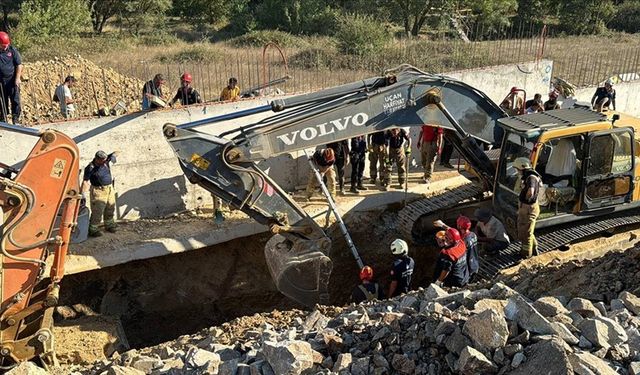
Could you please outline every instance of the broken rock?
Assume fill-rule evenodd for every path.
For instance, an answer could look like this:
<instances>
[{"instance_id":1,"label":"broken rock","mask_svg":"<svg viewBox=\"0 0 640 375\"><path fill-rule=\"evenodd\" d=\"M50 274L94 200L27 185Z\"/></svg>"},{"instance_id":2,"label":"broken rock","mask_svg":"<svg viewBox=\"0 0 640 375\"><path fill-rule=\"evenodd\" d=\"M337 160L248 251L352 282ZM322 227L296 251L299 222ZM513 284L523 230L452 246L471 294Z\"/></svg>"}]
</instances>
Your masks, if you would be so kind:
<instances>
[{"instance_id":1,"label":"broken rock","mask_svg":"<svg viewBox=\"0 0 640 375\"><path fill-rule=\"evenodd\" d=\"M624 343L629 339L623 328L617 322L605 317L598 317L596 318L592 318L584 319L578 326L583 336L595 345L606 348L619 344Z\"/></svg>"},{"instance_id":2,"label":"broken rock","mask_svg":"<svg viewBox=\"0 0 640 375\"><path fill-rule=\"evenodd\" d=\"M508 327L504 317L494 311L489 309L470 317L463 326L463 333L469 337L479 349L487 349L492 350L503 346L506 344L509 333Z\"/></svg>"},{"instance_id":3,"label":"broken rock","mask_svg":"<svg viewBox=\"0 0 640 375\"><path fill-rule=\"evenodd\" d=\"M577 313L586 318L592 318L601 315L600 311L594 306L592 302L586 299L582 298L573 298L569 303L567 307L572 311Z\"/></svg>"},{"instance_id":4,"label":"broken rock","mask_svg":"<svg viewBox=\"0 0 640 375\"><path fill-rule=\"evenodd\" d=\"M468 346L463 349L455 366L458 371L462 374L469 375L493 373L497 372L497 368L484 354L473 348Z\"/></svg>"},{"instance_id":5,"label":"broken rock","mask_svg":"<svg viewBox=\"0 0 640 375\"><path fill-rule=\"evenodd\" d=\"M391 365L398 373L403 374L415 374L416 366L414 361L410 359L405 355L395 354L392 359Z\"/></svg>"},{"instance_id":6,"label":"broken rock","mask_svg":"<svg viewBox=\"0 0 640 375\"><path fill-rule=\"evenodd\" d=\"M5 373L7 375L47 375L48 373L47 371L33 363L34 362L22 362L22 363ZM135 370L138 374L140 374L139 370Z\"/></svg>"},{"instance_id":7,"label":"broken rock","mask_svg":"<svg viewBox=\"0 0 640 375\"><path fill-rule=\"evenodd\" d=\"M300 374L304 371L313 367L314 361L313 351L310 344L304 341L292 340L294 341L272 342L265 342L262 347L264 355L267 361L273 369L276 374L281 374L296 375Z\"/></svg>"},{"instance_id":8,"label":"broken rock","mask_svg":"<svg viewBox=\"0 0 640 375\"><path fill-rule=\"evenodd\" d=\"M534 374L557 375L564 375L573 373L569 359L564 349L564 343L558 339L542 340L535 344L528 347L525 353L527 360L511 372L510 375L529 375Z\"/></svg>"},{"instance_id":9,"label":"broken rock","mask_svg":"<svg viewBox=\"0 0 640 375\"><path fill-rule=\"evenodd\" d=\"M520 327L531 332L541 334L550 334L554 332L549 321L536 310L532 305L525 301L520 295L509 298L507 305L504 310L507 319L517 321Z\"/></svg>"},{"instance_id":10,"label":"broken rock","mask_svg":"<svg viewBox=\"0 0 640 375\"><path fill-rule=\"evenodd\" d=\"M559 314L568 314L569 312L556 297L546 296L548 297L542 297L535 301L532 305L539 312L546 317L552 317Z\"/></svg>"},{"instance_id":11,"label":"broken rock","mask_svg":"<svg viewBox=\"0 0 640 375\"><path fill-rule=\"evenodd\" d=\"M631 311L632 313L636 315L640 315L640 298L639 298L633 294L626 291L625 291L621 293L620 292L619 299L623 302L627 309Z\"/></svg>"},{"instance_id":12,"label":"broken rock","mask_svg":"<svg viewBox=\"0 0 640 375\"><path fill-rule=\"evenodd\" d=\"M581 375L617 375L617 372L613 369L603 360L587 352L582 352L580 353L572 353L569 357L570 362L576 374Z\"/></svg>"}]
</instances>

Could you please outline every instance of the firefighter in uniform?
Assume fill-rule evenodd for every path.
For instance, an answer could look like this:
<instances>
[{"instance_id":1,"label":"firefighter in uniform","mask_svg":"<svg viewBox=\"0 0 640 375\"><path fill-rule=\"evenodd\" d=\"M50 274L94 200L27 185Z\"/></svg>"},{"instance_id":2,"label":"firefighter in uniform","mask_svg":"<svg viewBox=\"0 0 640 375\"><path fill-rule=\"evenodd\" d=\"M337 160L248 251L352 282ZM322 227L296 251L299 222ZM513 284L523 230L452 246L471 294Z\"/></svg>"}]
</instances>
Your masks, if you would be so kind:
<instances>
[{"instance_id":1,"label":"firefighter in uniform","mask_svg":"<svg viewBox=\"0 0 640 375\"><path fill-rule=\"evenodd\" d=\"M539 190L542 185L540 176L532 167L531 163L527 157L520 157L515 160L513 165L518 171L521 177L519 187L519 206L517 216L517 230L518 238L521 242L521 256L527 258L538 254L538 245L534 233L536 220L540 213L540 208L538 202L538 196Z\"/></svg>"},{"instance_id":2,"label":"firefighter in uniform","mask_svg":"<svg viewBox=\"0 0 640 375\"><path fill-rule=\"evenodd\" d=\"M387 297L392 298L409 291L411 280L415 265L414 260L408 256L408 245L403 239L395 239L390 246L391 252L398 257L394 260L391 272L391 281Z\"/></svg>"},{"instance_id":3,"label":"firefighter in uniform","mask_svg":"<svg viewBox=\"0 0 640 375\"><path fill-rule=\"evenodd\" d=\"M406 176L406 157L410 156L411 144L411 140L404 129L395 128L388 131L386 135L388 140L388 148L389 162L390 166L388 170L387 178L383 182L383 188L385 191L390 182L390 173L394 163L396 164L398 171L398 181L400 190L404 187ZM405 139L407 143L405 146Z\"/></svg>"},{"instance_id":4,"label":"firefighter in uniform","mask_svg":"<svg viewBox=\"0 0 640 375\"><path fill-rule=\"evenodd\" d=\"M442 245L437 261L433 279L435 284L440 286L457 287L463 287L468 283L469 277L467 259L467 252L466 247L457 229L451 228L447 228L444 234L444 239L441 231L436 236L437 241Z\"/></svg>"},{"instance_id":5,"label":"firefighter in uniform","mask_svg":"<svg viewBox=\"0 0 640 375\"><path fill-rule=\"evenodd\" d=\"M387 168L387 160L388 156L386 147L388 143L383 130L372 134L369 137L368 143L369 147L370 174L371 182L375 186L379 171L380 180L381 182L385 180L388 173Z\"/></svg>"},{"instance_id":6,"label":"firefighter in uniform","mask_svg":"<svg viewBox=\"0 0 640 375\"><path fill-rule=\"evenodd\" d=\"M351 301L357 304L366 301L371 301L375 299L382 300L384 296L382 289L378 283L373 282L373 270L370 266L366 266L361 269L359 276L362 283L353 289L351 297Z\"/></svg>"},{"instance_id":7,"label":"firefighter in uniform","mask_svg":"<svg viewBox=\"0 0 640 375\"><path fill-rule=\"evenodd\" d=\"M312 160L314 164L321 176L326 176L327 180L327 188L332 197L335 197L336 189L336 175L333 166L335 162L335 155L334 150L330 148L316 151L312 156ZM306 192L306 198L309 199L313 196L316 187L318 183L314 171L310 170Z\"/></svg>"},{"instance_id":8,"label":"firefighter in uniform","mask_svg":"<svg viewBox=\"0 0 640 375\"><path fill-rule=\"evenodd\" d=\"M82 187L83 198L90 185L90 195L91 213L89 231L89 236L96 237L103 235L98 226L104 218L105 230L113 233L116 232L116 224L114 220L115 206L115 194L114 181L110 169L110 163L116 163L117 151L108 155L103 151L98 151L95 156L92 162L85 168Z\"/></svg>"}]
</instances>

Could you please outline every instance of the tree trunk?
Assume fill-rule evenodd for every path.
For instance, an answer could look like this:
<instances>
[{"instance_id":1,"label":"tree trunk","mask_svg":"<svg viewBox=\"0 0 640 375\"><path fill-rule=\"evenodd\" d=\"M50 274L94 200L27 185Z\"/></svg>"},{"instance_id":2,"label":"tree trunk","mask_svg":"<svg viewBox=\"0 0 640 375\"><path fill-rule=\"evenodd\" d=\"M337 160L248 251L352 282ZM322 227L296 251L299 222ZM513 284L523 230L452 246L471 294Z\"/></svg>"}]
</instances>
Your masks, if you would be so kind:
<instances>
[{"instance_id":1,"label":"tree trunk","mask_svg":"<svg viewBox=\"0 0 640 375\"><path fill-rule=\"evenodd\" d=\"M3 5L2 7L3 17L3 30L8 31L9 27L8 17L9 13L9 10L7 5Z\"/></svg>"}]
</instances>

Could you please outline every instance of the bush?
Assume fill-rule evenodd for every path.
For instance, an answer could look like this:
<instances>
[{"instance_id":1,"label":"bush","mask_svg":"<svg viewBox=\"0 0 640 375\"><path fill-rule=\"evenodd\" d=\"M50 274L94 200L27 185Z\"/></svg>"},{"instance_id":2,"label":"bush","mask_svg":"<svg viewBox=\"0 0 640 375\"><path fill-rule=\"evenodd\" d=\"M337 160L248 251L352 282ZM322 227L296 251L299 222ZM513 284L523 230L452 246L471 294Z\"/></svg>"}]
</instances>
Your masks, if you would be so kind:
<instances>
[{"instance_id":1,"label":"bush","mask_svg":"<svg viewBox=\"0 0 640 375\"><path fill-rule=\"evenodd\" d=\"M619 6L616 11L616 14L612 22L610 23L610 27L616 30L631 33L636 33L640 32L640 0L627 0Z\"/></svg>"},{"instance_id":2,"label":"bush","mask_svg":"<svg viewBox=\"0 0 640 375\"><path fill-rule=\"evenodd\" d=\"M372 18L368 16L347 15L341 17L335 34L338 41L338 47L341 52L358 56L371 56L382 49L390 38L387 30Z\"/></svg>"},{"instance_id":3,"label":"bush","mask_svg":"<svg viewBox=\"0 0 640 375\"><path fill-rule=\"evenodd\" d=\"M277 43L280 47L299 48L303 48L308 46L308 44L304 39L295 36L289 33L275 30L262 30L258 31L254 31L232 39L230 42L235 46L240 47L244 47L248 46L253 47L262 47L268 43L271 42Z\"/></svg>"},{"instance_id":4,"label":"bush","mask_svg":"<svg viewBox=\"0 0 640 375\"><path fill-rule=\"evenodd\" d=\"M171 34L164 30L159 30L159 31L143 35L137 38L139 43L145 46L160 46L173 44L178 42L179 38L175 35Z\"/></svg>"},{"instance_id":5,"label":"bush","mask_svg":"<svg viewBox=\"0 0 640 375\"><path fill-rule=\"evenodd\" d=\"M262 29L276 29L293 33L294 34L302 34L306 33L306 26L312 23L317 14L321 14L327 5L326 0L264 0L255 8L255 17L258 27Z\"/></svg>"},{"instance_id":6,"label":"bush","mask_svg":"<svg viewBox=\"0 0 640 375\"><path fill-rule=\"evenodd\" d=\"M192 45L183 49L178 52L159 56L155 58L162 63L179 63L202 62L209 62L218 60L221 55L219 51L201 44Z\"/></svg>"},{"instance_id":7,"label":"bush","mask_svg":"<svg viewBox=\"0 0 640 375\"><path fill-rule=\"evenodd\" d=\"M310 47L312 48L305 49L293 55L289 60L289 66L301 69L334 69L344 67L344 62L336 48L326 47Z\"/></svg>"},{"instance_id":8,"label":"bush","mask_svg":"<svg viewBox=\"0 0 640 375\"><path fill-rule=\"evenodd\" d=\"M15 44L23 50L27 50L36 45L41 45L52 39L59 37L70 38L75 38L86 28L90 25L90 12L84 0L25 0L21 7L19 14L19 23L17 28L13 35Z\"/></svg>"}]
</instances>

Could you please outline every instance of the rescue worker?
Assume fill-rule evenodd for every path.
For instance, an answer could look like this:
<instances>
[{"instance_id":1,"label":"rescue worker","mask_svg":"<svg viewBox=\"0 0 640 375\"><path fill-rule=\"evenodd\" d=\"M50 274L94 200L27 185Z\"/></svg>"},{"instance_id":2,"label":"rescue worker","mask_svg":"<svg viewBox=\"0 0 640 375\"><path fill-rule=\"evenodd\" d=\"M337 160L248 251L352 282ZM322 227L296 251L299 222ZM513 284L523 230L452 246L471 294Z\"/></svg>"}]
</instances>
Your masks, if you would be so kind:
<instances>
[{"instance_id":1,"label":"rescue worker","mask_svg":"<svg viewBox=\"0 0 640 375\"><path fill-rule=\"evenodd\" d=\"M524 100L521 96L517 95L520 90L516 87L512 87L509 93L500 106L500 107L504 109L506 113L510 116L514 116L518 115L523 114L524 110Z\"/></svg>"},{"instance_id":2,"label":"rescue worker","mask_svg":"<svg viewBox=\"0 0 640 375\"><path fill-rule=\"evenodd\" d=\"M615 103L616 97L616 92L613 86L613 80L609 79L605 82L604 87L598 87L595 92L591 100L592 106L595 111L601 112L605 109L609 109L610 105L615 112L616 107Z\"/></svg>"},{"instance_id":3,"label":"rescue worker","mask_svg":"<svg viewBox=\"0 0 640 375\"><path fill-rule=\"evenodd\" d=\"M332 197L335 197L336 189L335 172L333 168L335 161L335 155L334 150L330 148L325 148L327 149L318 150L313 154L312 159L314 165L318 170L321 176L326 176L327 180L327 188ZM318 183L316 176L313 170L310 170L306 192L306 198L309 199L313 196L316 187Z\"/></svg>"},{"instance_id":4,"label":"rescue worker","mask_svg":"<svg viewBox=\"0 0 640 375\"><path fill-rule=\"evenodd\" d=\"M443 130L439 127L428 125L422 125L418 138L418 148L421 154L421 163L424 170L424 174L422 180L425 183L430 183L433 174L438 153L439 150L442 145L443 137Z\"/></svg>"},{"instance_id":5,"label":"rescue worker","mask_svg":"<svg viewBox=\"0 0 640 375\"><path fill-rule=\"evenodd\" d=\"M408 256L408 245L403 239L396 239L391 243L390 248L392 253L397 256L393 263L391 273L391 281L387 297L392 298L404 293L408 292L410 288L411 280L415 265L414 260Z\"/></svg>"},{"instance_id":6,"label":"rescue worker","mask_svg":"<svg viewBox=\"0 0 640 375\"><path fill-rule=\"evenodd\" d=\"M444 241L440 238L442 234L436 238L445 246L442 246L437 260L433 278L433 282L438 286L457 287L463 287L469 282L469 276L467 260L467 252L466 247L457 229L448 227L445 231L445 236Z\"/></svg>"},{"instance_id":7,"label":"rescue worker","mask_svg":"<svg viewBox=\"0 0 640 375\"><path fill-rule=\"evenodd\" d=\"M5 32L0 32L0 87L2 98L0 112L0 121L7 122L9 111L11 108L12 120L14 124L18 124L21 113L20 91L22 70L23 70L21 56L17 49L11 45L11 41L9 35Z\"/></svg>"},{"instance_id":8,"label":"rescue worker","mask_svg":"<svg viewBox=\"0 0 640 375\"><path fill-rule=\"evenodd\" d=\"M540 93L536 93L534 96L534 98L526 101L525 104L525 110L527 110L531 107L538 101L542 102L542 96Z\"/></svg>"},{"instance_id":9,"label":"rescue worker","mask_svg":"<svg viewBox=\"0 0 640 375\"><path fill-rule=\"evenodd\" d=\"M545 102L544 103L544 110L546 111L560 109L561 107L557 100L559 95L557 91L555 90L554 90L549 93L549 99Z\"/></svg>"},{"instance_id":10,"label":"rescue worker","mask_svg":"<svg viewBox=\"0 0 640 375\"><path fill-rule=\"evenodd\" d=\"M337 180L339 192L340 196L345 194L344 187L344 171L345 167L348 162L349 149L349 145L347 140L340 141L334 142L326 145L326 147L333 149L335 156L335 161L334 165L336 169L337 175Z\"/></svg>"},{"instance_id":11,"label":"rescue worker","mask_svg":"<svg viewBox=\"0 0 640 375\"><path fill-rule=\"evenodd\" d=\"M395 128L387 131L386 136L388 140L388 150L390 168L386 179L382 182L383 190L386 190L390 182L390 173L394 163L396 164L398 171L398 179L399 189L403 189L406 179L406 158L411 154L411 140L404 129Z\"/></svg>"},{"instance_id":12,"label":"rescue worker","mask_svg":"<svg viewBox=\"0 0 640 375\"><path fill-rule=\"evenodd\" d=\"M350 193L359 194L359 190L368 190L363 184L363 176L365 165L365 157L367 149L366 136L358 136L351 139L350 154L350 159L352 168L351 179L351 186Z\"/></svg>"},{"instance_id":13,"label":"rescue worker","mask_svg":"<svg viewBox=\"0 0 640 375\"><path fill-rule=\"evenodd\" d=\"M521 257L527 258L538 254L538 247L534 232L536 220L540 213L540 208L538 202L538 195L542 182L540 175L533 169L531 163L527 157L519 157L514 161L513 165L518 171L521 177L519 187L519 204L517 220L517 228L518 238L521 242Z\"/></svg>"},{"instance_id":14,"label":"rescue worker","mask_svg":"<svg viewBox=\"0 0 640 375\"><path fill-rule=\"evenodd\" d=\"M191 85L193 78L191 74L186 71L181 77L181 86L177 91L175 95L169 104L171 106L179 100L182 105L189 105L193 104L202 103L202 100L200 95Z\"/></svg>"},{"instance_id":15,"label":"rescue worker","mask_svg":"<svg viewBox=\"0 0 640 375\"><path fill-rule=\"evenodd\" d=\"M117 228L114 218L115 208L115 195L114 180L110 168L110 163L115 163L118 152L114 152L108 155L103 151L98 151L92 161L84 170L82 189L83 198L86 202L86 192L90 189L90 203L91 213L89 231L89 236L98 237L103 234L98 227L103 219L105 228L108 232L116 233Z\"/></svg>"},{"instance_id":16,"label":"rescue worker","mask_svg":"<svg viewBox=\"0 0 640 375\"><path fill-rule=\"evenodd\" d=\"M466 254L469 277L469 282L471 282L479 270L478 249L478 244L477 235L471 230L472 224L469 218L461 215L456 220L456 227L461 236L464 241L467 252ZM451 228L439 219L432 224L437 227L444 229ZM441 237L444 237L445 232L441 230ZM438 234L435 239L438 240ZM442 247L444 245L438 244Z\"/></svg>"},{"instance_id":17,"label":"rescue worker","mask_svg":"<svg viewBox=\"0 0 640 375\"><path fill-rule=\"evenodd\" d=\"M531 106L526 109L526 114L528 114L539 113L544 112L544 108L543 103L541 99L536 99L532 104Z\"/></svg>"},{"instance_id":18,"label":"rescue worker","mask_svg":"<svg viewBox=\"0 0 640 375\"><path fill-rule=\"evenodd\" d=\"M237 85L238 81L235 77L231 77L228 82L228 84L222 91L220 97L220 101L235 101L239 99L240 95L240 89Z\"/></svg>"},{"instance_id":19,"label":"rescue worker","mask_svg":"<svg viewBox=\"0 0 640 375\"><path fill-rule=\"evenodd\" d=\"M388 144L388 140L386 139L384 130L369 135L368 143L369 147L369 151L370 173L371 183L375 185L378 175L380 176L380 180L381 182L385 180L388 173L387 166L387 158L388 156L386 147Z\"/></svg>"},{"instance_id":20,"label":"rescue worker","mask_svg":"<svg viewBox=\"0 0 640 375\"><path fill-rule=\"evenodd\" d=\"M503 223L494 216L490 210L482 208L475 210L474 215L477 220L476 231L477 239L487 253L493 255L499 254L499 251L506 249L509 245L510 241Z\"/></svg>"},{"instance_id":21,"label":"rescue worker","mask_svg":"<svg viewBox=\"0 0 640 375\"><path fill-rule=\"evenodd\" d=\"M361 281L361 284L354 288L351 295L351 301L357 304L366 301L371 301L375 299L380 300L384 299L384 295L382 289L378 283L373 282L373 269L369 266L364 266L359 273L359 277Z\"/></svg>"},{"instance_id":22,"label":"rescue worker","mask_svg":"<svg viewBox=\"0 0 640 375\"><path fill-rule=\"evenodd\" d=\"M163 96L162 87L166 82L162 74L156 74L153 79L145 83L142 94L142 108L143 110L163 108L152 100L155 98L161 99Z\"/></svg>"}]
</instances>

